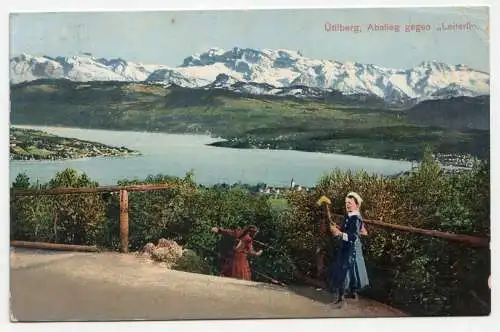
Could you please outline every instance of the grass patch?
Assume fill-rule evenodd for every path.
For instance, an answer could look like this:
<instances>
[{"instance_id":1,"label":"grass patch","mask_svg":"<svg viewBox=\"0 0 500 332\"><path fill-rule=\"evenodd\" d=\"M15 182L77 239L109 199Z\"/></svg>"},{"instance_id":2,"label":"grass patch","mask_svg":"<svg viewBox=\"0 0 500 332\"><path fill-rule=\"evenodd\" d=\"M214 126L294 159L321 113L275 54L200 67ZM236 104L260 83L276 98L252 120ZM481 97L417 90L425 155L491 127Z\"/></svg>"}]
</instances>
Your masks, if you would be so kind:
<instances>
[{"instance_id":1,"label":"grass patch","mask_svg":"<svg viewBox=\"0 0 500 332\"><path fill-rule=\"evenodd\" d=\"M37 156L44 157L55 154L55 153L50 151L46 149L41 148L37 148L34 146L29 146L31 147L27 147L26 150L28 154Z\"/></svg>"},{"instance_id":2,"label":"grass patch","mask_svg":"<svg viewBox=\"0 0 500 332\"><path fill-rule=\"evenodd\" d=\"M273 210L280 212L287 209L289 207L288 202L285 198L271 197L269 197L269 202Z\"/></svg>"}]
</instances>

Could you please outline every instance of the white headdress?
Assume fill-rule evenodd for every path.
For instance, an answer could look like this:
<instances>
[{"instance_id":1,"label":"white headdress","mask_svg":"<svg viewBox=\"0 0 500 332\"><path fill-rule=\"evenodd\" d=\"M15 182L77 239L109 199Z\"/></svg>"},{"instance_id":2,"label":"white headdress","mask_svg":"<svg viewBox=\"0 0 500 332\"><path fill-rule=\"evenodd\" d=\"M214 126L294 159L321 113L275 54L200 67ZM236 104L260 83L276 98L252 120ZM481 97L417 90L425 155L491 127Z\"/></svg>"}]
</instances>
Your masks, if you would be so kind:
<instances>
[{"instance_id":1,"label":"white headdress","mask_svg":"<svg viewBox=\"0 0 500 332\"><path fill-rule=\"evenodd\" d=\"M355 192L349 192L346 197L350 197L348 196L354 197L358 204L360 206L363 201L359 194L358 194Z\"/></svg>"}]
</instances>

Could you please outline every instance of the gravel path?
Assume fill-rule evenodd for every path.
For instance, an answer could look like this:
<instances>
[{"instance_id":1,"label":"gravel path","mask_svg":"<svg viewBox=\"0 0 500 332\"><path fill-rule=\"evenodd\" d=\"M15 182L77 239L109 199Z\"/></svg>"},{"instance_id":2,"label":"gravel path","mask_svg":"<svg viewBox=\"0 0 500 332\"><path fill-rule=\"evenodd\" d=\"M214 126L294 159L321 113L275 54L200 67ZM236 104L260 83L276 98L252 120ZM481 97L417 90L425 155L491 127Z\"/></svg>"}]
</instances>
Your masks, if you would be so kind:
<instances>
[{"instance_id":1,"label":"gravel path","mask_svg":"<svg viewBox=\"0 0 500 332\"><path fill-rule=\"evenodd\" d=\"M342 310L334 309L328 304L332 299L328 293L307 287L287 288L271 285L170 270L137 256L112 253L70 253L23 250L17 249L11 253L11 309L13 317L19 321L55 321L166 320L201 319L297 318L350 317L384 317L405 316L401 312L377 302L362 298L357 302L349 302Z\"/></svg>"}]
</instances>

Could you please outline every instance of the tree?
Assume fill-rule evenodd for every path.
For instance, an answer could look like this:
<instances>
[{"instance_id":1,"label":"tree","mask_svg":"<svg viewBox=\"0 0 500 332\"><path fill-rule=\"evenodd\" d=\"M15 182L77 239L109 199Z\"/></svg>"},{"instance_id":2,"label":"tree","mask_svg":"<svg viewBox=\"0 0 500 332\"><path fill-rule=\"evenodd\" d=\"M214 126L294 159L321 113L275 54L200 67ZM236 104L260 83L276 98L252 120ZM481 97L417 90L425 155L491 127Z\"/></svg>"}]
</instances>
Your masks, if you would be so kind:
<instances>
[{"instance_id":1,"label":"tree","mask_svg":"<svg viewBox=\"0 0 500 332\"><path fill-rule=\"evenodd\" d=\"M27 173L21 173L17 175L15 180L12 185L12 188L19 189L28 189L30 186L30 178L25 174Z\"/></svg>"},{"instance_id":2,"label":"tree","mask_svg":"<svg viewBox=\"0 0 500 332\"><path fill-rule=\"evenodd\" d=\"M57 240L72 244L94 244L96 239L96 235L105 220L105 205L99 194L77 194L59 195L53 199L55 204L54 217L58 219L56 229ZM55 178L49 181L49 188L66 187L74 188L85 187L95 187L99 184L92 180L84 173L79 175L76 170L69 168L56 174Z\"/></svg>"}]
</instances>

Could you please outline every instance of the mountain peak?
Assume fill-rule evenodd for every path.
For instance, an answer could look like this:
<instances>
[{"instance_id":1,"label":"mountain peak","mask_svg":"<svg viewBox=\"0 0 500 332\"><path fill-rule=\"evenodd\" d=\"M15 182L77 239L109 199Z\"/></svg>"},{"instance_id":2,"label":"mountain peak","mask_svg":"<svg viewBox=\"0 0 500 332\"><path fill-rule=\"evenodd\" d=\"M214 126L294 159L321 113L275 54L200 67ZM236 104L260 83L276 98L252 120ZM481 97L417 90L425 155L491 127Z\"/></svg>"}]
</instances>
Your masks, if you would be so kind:
<instances>
[{"instance_id":1,"label":"mountain peak","mask_svg":"<svg viewBox=\"0 0 500 332\"><path fill-rule=\"evenodd\" d=\"M451 68L456 66L454 66L449 64L441 61L435 60L431 60L429 61L425 61L421 62L419 66L416 68L424 68L428 69L428 68L439 71L447 71L452 70Z\"/></svg>"},{"instance_id":2,"label":"mountain peak","mask_svg":"<svg viewBox=\"0 0 500 332\"><path fill-rule=\"evenodd\" d=\"M89 52L81 52L74 55L51 57L49 56L37 57L24 53L17 57L10 58L10 80L13 84L45 78L59 79L63 78L75 81L143 81L147 79L151 73L164 66L149 66L145 69L142 65L133 63L120 58L108 60L104 58L98 59Z\"/></svg>"},{"instance_id":3,"label":"mountain peak","mask_svg":"<svg viewBox=\"0 0 500 332\"><path fill-rule=\"evenodd\" d=\"M409 100L421 100L452 96L473 96L489 94L490 75L470 68L464 64L452 65L436 60L422 61L418 66L408 69L394 69L351 61L342 62L304 57L301 50L244 48L236 46L231 49L213 47L204 52L186 57L180 66L175 68L159 65L144 65L120 58L110 59L94 57L91 53L83 52L72 57L34 57L25 53L10 59L11 84L41 78L64 78L77 81L102 80L143 81L194 88L208 87L233 89L247 86L254 93L275 93L273 89L301 87L302 94L313 89L327 91L335 90L347 95L367 95L376 96L388 102L403 102Z\"/></svg>"}]
</instances>

